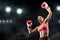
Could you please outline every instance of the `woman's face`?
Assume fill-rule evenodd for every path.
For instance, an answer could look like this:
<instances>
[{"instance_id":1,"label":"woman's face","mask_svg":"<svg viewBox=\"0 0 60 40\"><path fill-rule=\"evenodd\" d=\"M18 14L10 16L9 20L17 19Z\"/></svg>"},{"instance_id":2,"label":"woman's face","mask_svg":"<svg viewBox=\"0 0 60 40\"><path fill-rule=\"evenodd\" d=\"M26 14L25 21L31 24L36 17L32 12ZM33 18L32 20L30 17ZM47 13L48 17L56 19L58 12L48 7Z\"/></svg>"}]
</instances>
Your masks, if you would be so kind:
<instances>
[{"instance_id":1,"label":"woman's face","mask_svg":"<svg viewBox=\"0 0 60 40\"><path fill-rule=\"evenodd\" d=\"M38 16L38 22L41 23L43 22L44 18L42 16Z\"/></svg>"}]
</instances>

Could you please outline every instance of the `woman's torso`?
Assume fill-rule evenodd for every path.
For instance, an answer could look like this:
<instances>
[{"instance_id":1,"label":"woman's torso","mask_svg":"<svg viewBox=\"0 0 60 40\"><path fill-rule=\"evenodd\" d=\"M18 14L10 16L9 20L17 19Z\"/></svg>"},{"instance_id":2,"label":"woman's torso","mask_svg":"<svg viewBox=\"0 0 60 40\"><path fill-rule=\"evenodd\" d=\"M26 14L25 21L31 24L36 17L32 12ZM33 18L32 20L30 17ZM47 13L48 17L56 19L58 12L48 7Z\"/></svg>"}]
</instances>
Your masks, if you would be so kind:
<instances>
[{"instance_id":1,"label":"woman's torso","mask_svg":"<svg viewBox=\"0 0 60 40\"><path fill-rule=\"evenodd\" d=\"M48 32L49 32L48 28L48 24L44 23L42 23L42 24L38 26L38 31L40 35L40 37L43 37L48 36Z\"/></svg>"}]
</instances>

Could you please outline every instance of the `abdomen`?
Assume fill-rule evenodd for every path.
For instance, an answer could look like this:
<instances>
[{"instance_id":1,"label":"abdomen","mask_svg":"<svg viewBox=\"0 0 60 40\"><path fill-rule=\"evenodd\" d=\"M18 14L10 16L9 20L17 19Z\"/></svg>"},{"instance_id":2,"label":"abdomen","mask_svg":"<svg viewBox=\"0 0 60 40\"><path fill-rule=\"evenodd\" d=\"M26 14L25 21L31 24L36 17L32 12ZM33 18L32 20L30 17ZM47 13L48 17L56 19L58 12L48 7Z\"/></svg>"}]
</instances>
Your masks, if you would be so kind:
<instances>
[{"instance_id":1,"label":"abdomen","mask_svg":"<svg viewBox=\"0 0 60 40\"><path fill-rule=\"evenodd\" d=\"M43 30L39 32L40 36L40 37L44 37L47 36L47 30Z\"/></svg>"}]
</instances>

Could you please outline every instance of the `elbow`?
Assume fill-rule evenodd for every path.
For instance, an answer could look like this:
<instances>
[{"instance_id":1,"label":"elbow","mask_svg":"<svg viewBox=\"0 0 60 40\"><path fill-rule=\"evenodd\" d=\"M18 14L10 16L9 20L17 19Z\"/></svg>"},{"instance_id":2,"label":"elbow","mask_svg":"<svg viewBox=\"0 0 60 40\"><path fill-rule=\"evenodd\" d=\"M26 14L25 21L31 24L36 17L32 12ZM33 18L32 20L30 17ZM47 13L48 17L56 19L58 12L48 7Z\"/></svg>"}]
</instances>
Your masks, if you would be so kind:
<instances>
[{"instance_id":1,"label":"elbow","mask_svg":"<svg viewBox=\"0 0 60 40\"><path fill-rule=\"evenodd\" d=\"M28 33L31 34L31 31Z\"/></svg>"},{"instance_id":2,"label":"elbow","mask_svg":"<svg viewBox=\"0 0 60 40\"><path fill-rule=\"evenodd\" d=\"M28 33L31 34L31 32Z\"/></svg>"}]
</instances>

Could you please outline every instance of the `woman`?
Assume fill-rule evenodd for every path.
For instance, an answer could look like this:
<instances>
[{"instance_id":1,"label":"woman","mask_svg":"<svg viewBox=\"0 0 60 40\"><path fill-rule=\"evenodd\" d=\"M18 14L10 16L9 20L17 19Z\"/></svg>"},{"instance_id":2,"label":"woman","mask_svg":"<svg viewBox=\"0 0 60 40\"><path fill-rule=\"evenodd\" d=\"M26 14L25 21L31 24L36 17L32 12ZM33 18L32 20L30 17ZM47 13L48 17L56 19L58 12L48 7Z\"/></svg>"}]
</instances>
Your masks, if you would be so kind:
<instances>
[{"instance_id":1,"label":"woman","mask_svg":"<svg viewBox=\"0 0 60 40\"><path fill-rule=\"evenodd\" d=\"M46 18L45 19L41 16L39 16L37 17L38 21L40 24L40 25L33 29L32 28L32 21L30 20L27 21L27 27L29 34L30 34L37 31L39 32L40 36L39 40L50 40L49 37L49 32L48 23L51 18L52 14L52 12L50 8L46 2L43 2L41 5L41 7L47 10L48 12L48 14Z\"/></svg>"}]
</instances>

